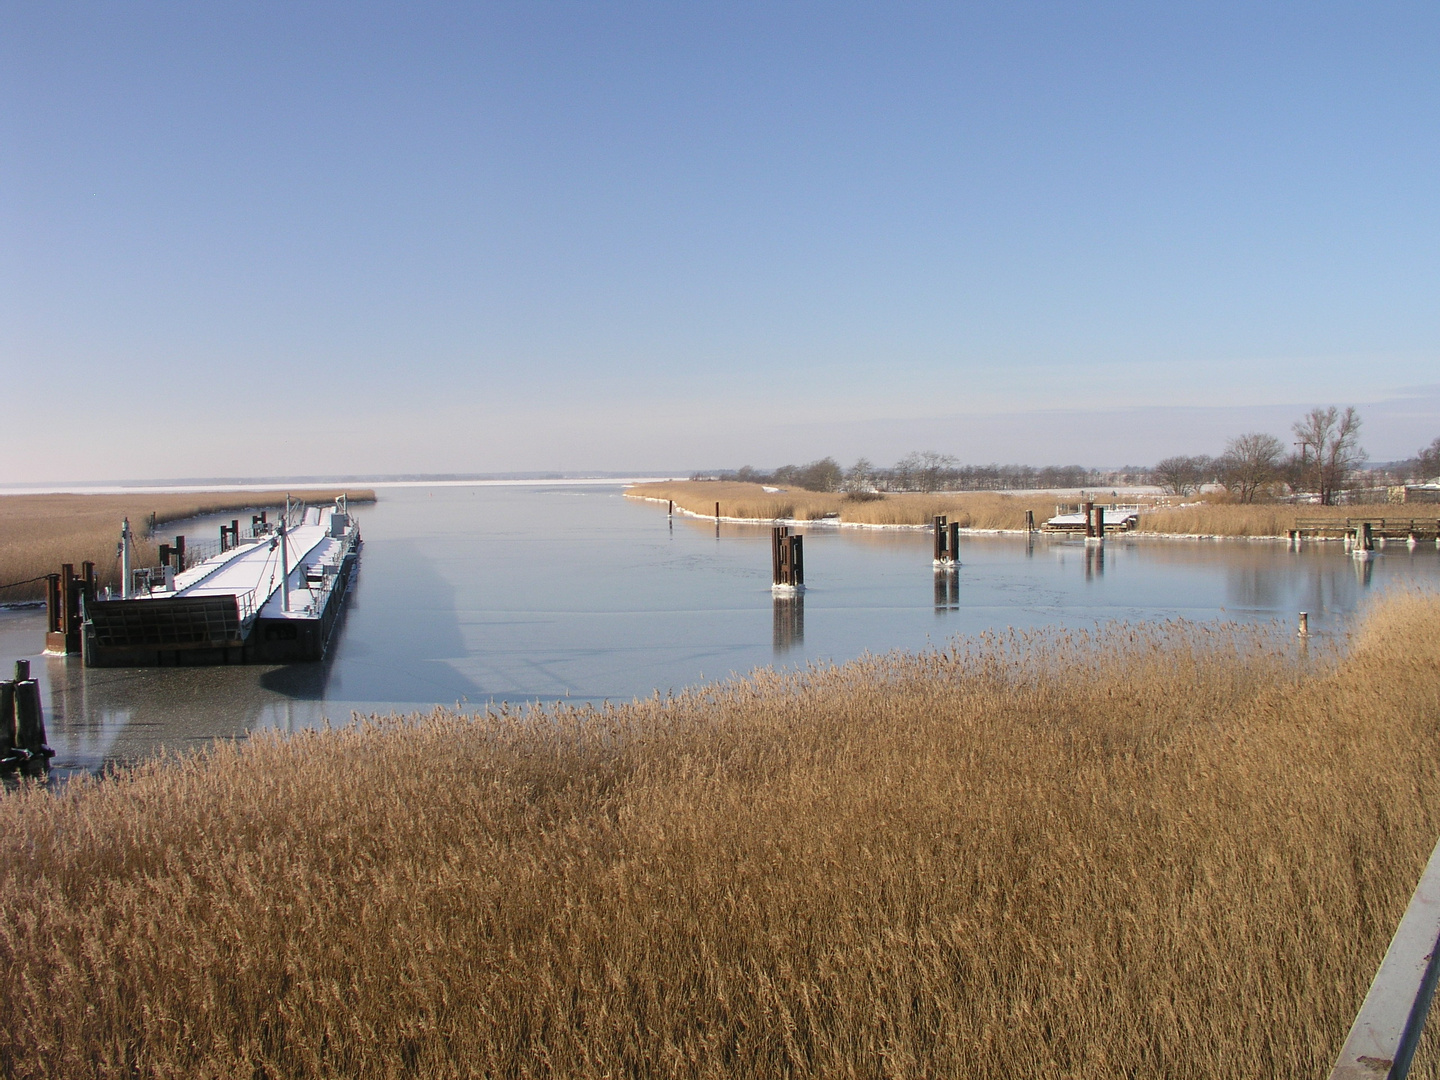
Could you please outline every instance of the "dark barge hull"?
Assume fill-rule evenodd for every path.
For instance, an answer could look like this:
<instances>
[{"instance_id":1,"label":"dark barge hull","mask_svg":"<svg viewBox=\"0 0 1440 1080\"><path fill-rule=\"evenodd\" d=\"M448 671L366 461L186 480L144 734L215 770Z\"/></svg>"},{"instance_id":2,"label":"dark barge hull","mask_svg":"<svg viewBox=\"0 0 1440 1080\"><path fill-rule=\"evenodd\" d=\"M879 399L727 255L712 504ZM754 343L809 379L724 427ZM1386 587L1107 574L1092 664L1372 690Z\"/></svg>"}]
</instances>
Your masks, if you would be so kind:
<instances>
[{"instance_id":1,"label":"dark barge hull","mask_svg":"<svg viewBox=\"0 0 1440 1080\"><path fill-rule=\"evenodd\" d=\"M346 555L323 609L313 618L254 618L246 625L240 618L236 597L222 596L96 600L87 604L83 654L86 667L136 667L209 666L235 664L278 664L321 660L325 656L342 609L353 582L358 556L354 550Z\"/></svg>"}]
</instances>

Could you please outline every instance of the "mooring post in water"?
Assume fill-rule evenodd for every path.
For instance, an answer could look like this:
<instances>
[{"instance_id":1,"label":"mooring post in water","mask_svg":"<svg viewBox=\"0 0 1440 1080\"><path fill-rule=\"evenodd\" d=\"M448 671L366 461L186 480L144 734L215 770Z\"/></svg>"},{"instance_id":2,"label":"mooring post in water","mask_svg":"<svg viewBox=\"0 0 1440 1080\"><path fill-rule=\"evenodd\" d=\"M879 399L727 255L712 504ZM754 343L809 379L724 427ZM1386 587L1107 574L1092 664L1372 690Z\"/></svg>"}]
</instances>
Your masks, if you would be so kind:
<instances>
[{"instance_id":1,"label":"mooring post in water","mask_svg":"<svg viewBox=\"0 0 1440 1080\"><path fill-rule=\"evenodd\" d=\"M1298 636L1303 637L1308 636L1308 612L1300 611L1298 621Z\"/></svg>"},{"instance_id":2,"label":"mooring post in water","mask_svg":"<svg viewBox=\"0 0 1440 1080\"><path fill-rule=\"evenodd\" d=\"M1094 529L1095 539L1101 543L1104 539L1104 531L1105 527L1104 520L1104 505L1097 505L1094 509Z\"/></svg>"},{"instance_id":3,"label":"mooring post in water","mask_svg":"<svg viewBox=\"0 0 1440 1080\"><path fill-rule=\"evenodd\" d=\"M718 500L715 505L715 518L718 524L721 516L720 503Z\"/></svg>"},{"instance_id":4,"label":"mooring post in water","mask_svg":"<svg viewBox=\"0 0 1440 1080\"><path fill-rule=\"evenodd\" d=\"M1025 512L1025 529L1027 534L1035 532L1034 511L1027 509Z\"/></svg>"},{"instance_id":5,"label":"mooring post in water","mask_svg":"<svg viewBox=\"0 0 1440 1080\"><path fill-rule=\"evenodd\" d=\"M798 590L803 587L803 536L790 534L788 527L775 525L772 529L772 588L784 591Z\"/></svg>"},{"instance_id":6,"label":"mooring post in water","mask_svg":"<svg viewBox=\"0 0 1440 1080\"><path fill-rule=\"evenodd\" d=\"M1094 504L1091 502L1086 502L1083 506L1085 518L1085 535L1086 539L1092 539L1094 536Z\"/></svg>"},{"instance_id":7,"label":"mooring post in water","mask_svg":"<svg viewBox=\"0 0 1440 1080\"><path fill-rule=\"evenodd\" d=\"M13 686L14 744L27 760L36 763L43 769L54 753L47 744L39 686L38 682L30 678L30 665L28 660L17 660L15 667L16 678Z\"/></svg>"},{"instance_id":8,"label":"mooring post in water","mask_svg":"<svg viewBox=\"0 0 1440 1080\"><path fill-rule=\"evenodd\" d=\"M0 767L9 767L18 763L20 759L15 750L14 736L15 730L15 681L3 679L0 683Z\"/></svg>"},{"instance_id":9,"label":"mooring post in water","mask_svg":"<svg viewBox=\"0 0 1440 1080\"><path fill-rule=\"evenodd\" d=\"M58 633L60 629L61 613L60 582L60 575L54 573L46 575L47 627L47 635Z\"/></svg>"},{"instance_id":10,"label":"mooring post in water","mask_svg":"<svg viewBox=\"0 0 1440 1080\"><path fill-rule=\"evenodd\" d=\"M177 573L185 571L185 539L184 535L177 535L174 542L175 560L175 568Z\"/></svg>"},{"instance_id":11,"label":"mooring post in water","mask_svg":"<svg viewBox=\"0 0 1440 1080\"><path fill-rule=\"evenodd\" d=\"M674 505L673 500L668 500L667 517L673 517Z\"/></svg>"},{"instance_id":12,"label":"mooring post in water","mask_svg":"<svg viewBox=\"0 0 1440 1080\"><path fill-rule=\"evenodd\" d=\"M934 552L933 559L936 564L946 561L946 524L947 520L944 515L935 515L932 520L934 536Z\"/></svg>"}]
</instances>

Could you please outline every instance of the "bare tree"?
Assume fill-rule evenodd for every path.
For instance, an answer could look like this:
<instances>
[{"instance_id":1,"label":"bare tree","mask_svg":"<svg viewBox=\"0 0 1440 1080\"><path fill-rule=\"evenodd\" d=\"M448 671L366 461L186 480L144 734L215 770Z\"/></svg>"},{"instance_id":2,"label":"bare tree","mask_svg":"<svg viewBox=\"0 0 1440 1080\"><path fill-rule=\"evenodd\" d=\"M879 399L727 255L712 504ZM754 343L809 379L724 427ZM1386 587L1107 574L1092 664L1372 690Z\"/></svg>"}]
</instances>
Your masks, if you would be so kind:
<instances>
[{"instance_id":1,"label":"bare tree","mask_svg":"<svg viewBox=\"0 0 1440 1080\"><path fill-rule=\"evenodd\" d=\"M876 469L872 462L861 456L846 473L844 483L844 490L850 493L864 493L872 491L874 487Z\"/></svg>"},{"instance_id":2,"label":"bare tree","mask_svg":"<svg viewBox=\"0 0 1440 1080\"><path fill-rule=\"evenodd\" d=\"M1411 471L1414 477L1423 481L1429 481L1440 477L1440 437L1437 437L1428 447L1419 451Z\"/></svg>"},{"instance_id":3,"label":"bare tree","mask_svg":"<svg viewBox=\"0 0 1440 1080\"><path fill-rule=\"evenodd\" d=\"M1158 462L1151 470L1151 480L1168 493L1176 495L1186 495L1198 490L1207 480L1213 468L1212 458L1202 456L1174 456Z\"/></svg>"},{"instance_id":4,"label":"bare tree","mask_svg":"<svg viewBox=\"0 0 1440 1080\"><path fill-rule=\"evenodd\" d=\"M837 462L830 456L810 463L797 470L795 480L798 485L806 490L829 492L839 490L842 484L844 476L843 471Z\"/></svg>"},{"instance_id":5,"label":"bare tree","mask_svg":"<svg viewBox=\"0 0 1440 1080\"><path fill-rule=\"evenodd\" d=\"M933 451L909 453L895 465L892 472L895 485L902 490L930 492L940 490L953 475L957 464L956 458Z\"/></svg>"},{"instance_id":6,"label":"bare tree","mask_svg":"<svg viewBox=\"0 0 1440 1080\"><path fill-rule=\"evenodd\" d=\"M1265 433L1251 432L1229 440L1218 464L1220 478L1242 503L1252 503L1258 494L1277 479L1285 451L1280 439Z\"/></svg>"},{"instance_id":7,"label":"bare tree","mask_svg":"<svg viewBox=\"0 0 1440 1080\"><path fill-rule=\"evenodd\" d=\"M1323 505L1332 505L1350 473L1365 461L1366 456L1358 441L1361 422L1358 412L1352 407L1347 407L1343 412L1333 406L1326 408L1316 408L1294 424L1292 429L1298 440L1300 452L1300 472L1307 484L1313 482Z\"/></svg>"}]
</instances>

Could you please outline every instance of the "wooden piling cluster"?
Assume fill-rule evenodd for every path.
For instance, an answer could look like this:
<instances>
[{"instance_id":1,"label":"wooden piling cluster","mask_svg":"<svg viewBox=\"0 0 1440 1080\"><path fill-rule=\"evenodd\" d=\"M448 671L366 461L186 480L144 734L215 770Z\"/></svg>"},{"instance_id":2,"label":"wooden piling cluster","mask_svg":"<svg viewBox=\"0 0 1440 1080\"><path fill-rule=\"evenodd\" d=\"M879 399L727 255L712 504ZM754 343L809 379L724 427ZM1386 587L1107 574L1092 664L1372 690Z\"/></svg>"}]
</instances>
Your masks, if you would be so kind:
<instances>
[{"instance_id":1,"label":"wooden piling cluster","mask_svg":"<svg viewBox=\"0 0 1440 1080\"><path fill-rule=\"evenodd\" d=\"M14 680L0 680L0 770L9 771L18 769L29 775L38 775L44 772L55 752L48 746L39 685L31 676L29 660L16 660Z\"/></svg>"},{"instance_id":2,"label":"wooden piling cluster","mask_svg":"<svg viewBox=\"0 0 1440 1080\"><path fill-rule=\"evenodd\" d=\"M183 534L175 536L173 545L169 544L159 544L159 557L162 568L170 565L177 575L186 569L185 555L186 551L185 537Z\"/></svg>"},{"instance_id":3,"label":"wooden piling cluster","mask_svg":"<svg viewBox=\"0 0 1440 1080\"><path fill-rule=\"evenodd\" d=\"M45 651L51 653L77 654L82 651L83 635L84 603L96 596L96 578L94 562L87 561L82 564L81 574L76 575L73 564L63 564L60 573L47 574L47 628Z\"/></svg>"},{"instance_id":4,"label":"wooden piling cluster","mask_svg":"<svg viewBox=\"0 0 1440 1080\"><path fill-rule=\"evenodd\" d=\"M221 524L220 529L220 551L223 552L239 546L239 523L238 519L233 519L228 526Z\"/></svg>"},{"instance_id":5,"label":"wooden piling cluster","mask_svg":"<svg viewBox=\"0 0 1440 1080\"><path fill-rule=\"evenodd\" d=\"M934 564L939 565L955 565L959 562L958 558L959 522L947 522L946 515L936 515L933 519L934 541Z\"/></svg>"},{"instance_id":6,"label":"wooden piling cluster","mask_svg":"<svg viewBox=\"0 0 1440 1080\"><path fill-rule=\"evenodd\" d=\"M1086 502L1084 506L1085 520L1085 536L1088 541L1103 541L1105 529L1105 507L1091 502Z\"/></svg>"},{"instance_id":7,"label":"wooden piling cluster","mask_svg":"<svg viewBox=\"0 0 1440 1080\"><path fill-rule=\"evenodd\" d=\"M804 586L803 549L803 536L791 533L787 526L774 526L772 530L772 587L798 590Z\"/></svg>"}]
</instances>

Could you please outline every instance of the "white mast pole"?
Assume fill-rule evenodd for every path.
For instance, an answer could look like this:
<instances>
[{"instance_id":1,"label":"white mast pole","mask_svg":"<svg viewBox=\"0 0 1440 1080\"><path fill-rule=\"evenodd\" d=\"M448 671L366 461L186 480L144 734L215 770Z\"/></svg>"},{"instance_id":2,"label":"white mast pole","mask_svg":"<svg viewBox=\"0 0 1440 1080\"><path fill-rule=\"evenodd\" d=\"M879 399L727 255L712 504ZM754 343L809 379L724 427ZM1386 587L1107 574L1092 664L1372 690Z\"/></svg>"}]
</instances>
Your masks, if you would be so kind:
<instances>
[{"instance_id":1,"label":"white mast pole","mask_svg":"<svg viewBox=\"0 0 1440 1080\"><path fill-rule=\"evenodd\" d=\"M288 504L287 511L281 522L280 532L282 582L282 611L289 613L290 608L289 589L288 579L289 575L288 548Z\"/></svg>"},{"instance_id":2,"label":"white mast pole","mask_svg":"<svg viewBox=\"0 0 1440 1080\"><path fill-rule=\"evenodd\" d=\"M131 592L131 557L130 528L127 516L123 521L122 527L121 548L122 577L121 588L122 599L129 599Z\"/></svg>"}]
</instances>

